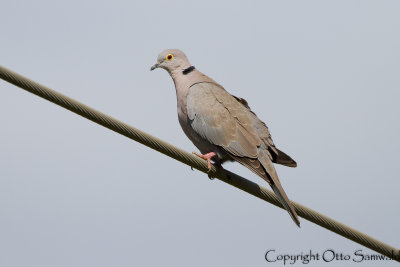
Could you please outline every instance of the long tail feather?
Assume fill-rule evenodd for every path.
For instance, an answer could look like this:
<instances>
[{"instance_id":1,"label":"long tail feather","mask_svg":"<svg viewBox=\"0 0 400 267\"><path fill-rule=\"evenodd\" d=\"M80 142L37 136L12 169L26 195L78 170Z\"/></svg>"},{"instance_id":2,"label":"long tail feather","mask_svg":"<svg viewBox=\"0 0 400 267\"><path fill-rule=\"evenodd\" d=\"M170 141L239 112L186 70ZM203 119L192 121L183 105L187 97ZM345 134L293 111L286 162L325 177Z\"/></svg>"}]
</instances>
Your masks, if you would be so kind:
<instances>
[{"instance_id":1,"label":"long tail feather","mask_svg":"<svg viewBox=\"0 0 400 267\"><path fill-rule=\"evenodd\" d=\"M259 158L258 158L265 170L268 176L272 181L271 181L270 185L275 193L279 199L284 208L286 209L292 218L296 225L300 227L300 222L298 218L297 214L294 208L286 194L281 184L276 171L271 160L270 156L262 150L261 150L259 154Z\"/></svg>"},{"instance_id":2,"label":"long tail feather","mask_svg":"<svg viewBox=\"0 0 400 267\"><path fill-rule=\"evenodd\" d=\"M296 225L300 227L300 222L296 212L293 206L287 196L280 183L278 176L271 160L268 154L262 151L260 151L258 159L254 159L242 157L238 157L231 155L234 160L240 163L268 182L277 196L279 200L283 206L288 212L291 217L296 224Z\"/></svg>"},{"instance_id":3,"label":"long tail feather","mask_svg":"<svg viewBox=\"0 0 400 267\"><path fill-rule=\"evenodd\" d=\"M281 203L288 212L292 219L296 224L299 228L300 226L300 222L298 218L297 213L294 211L293 206L286 201L284 196L281 193L281 192L275 184L274 184L271 186Z\"/></svg>"}]
</instances>

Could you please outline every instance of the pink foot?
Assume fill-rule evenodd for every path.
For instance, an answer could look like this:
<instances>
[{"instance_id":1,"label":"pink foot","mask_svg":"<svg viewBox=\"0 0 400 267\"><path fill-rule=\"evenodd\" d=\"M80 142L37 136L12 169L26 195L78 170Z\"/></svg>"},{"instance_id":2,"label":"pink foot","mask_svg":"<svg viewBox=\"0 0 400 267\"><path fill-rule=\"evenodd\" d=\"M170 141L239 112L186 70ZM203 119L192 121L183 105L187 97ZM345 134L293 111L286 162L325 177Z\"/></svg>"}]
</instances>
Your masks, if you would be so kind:
<instances>
[{"instance_id":1,"label":"pink foot","mask_svg":"<svg viewBox=\"0 0 400 267\"><path fill-rule=\"evenodd\" d=\"M212 152L202 155L196 152L194 152L192 153L199 157L205 160L207 160L208 165L208 169L211 170L211 158L217 155L215 152Z\"/></svg>"}]
</instances>

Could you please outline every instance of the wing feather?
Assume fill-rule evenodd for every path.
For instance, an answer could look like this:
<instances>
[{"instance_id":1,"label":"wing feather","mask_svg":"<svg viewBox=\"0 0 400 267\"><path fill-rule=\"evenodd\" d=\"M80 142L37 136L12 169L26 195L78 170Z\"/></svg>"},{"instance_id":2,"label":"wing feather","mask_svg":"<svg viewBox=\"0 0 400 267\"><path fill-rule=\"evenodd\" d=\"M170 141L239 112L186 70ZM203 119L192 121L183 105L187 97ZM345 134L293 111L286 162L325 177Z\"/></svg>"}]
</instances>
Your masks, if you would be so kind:
<instances>
[{"instance_id":1,"label":"wing feather","mask_svg":"<svg viewBox=\"0 0 400 267\"><path fill-rule=\"evenodd\" d=\"M187 98L187 113L192 127L196 133L209 142L224 149L232 158L248 168L268 182L278 197L283 206L289 213L298 226L300 224L296 213L280 183L278 176L272 162L273 158L271 153L279 153L273 143L267 127L251 110L245 100L241 99L242 101L226 92L223 88L216 84L207 82L193 84L189 90Z\"/></svg>"},{"instance_id":2,"label":"wing feather","mask_svg":"<svg viewBox=\"0 0 400 267\"><path fill-rule=\"evenodd\" d=\"M257 117L257 115L253 112L249 106L248 102L244 99L239 97L233 96L236 100L246 107L249 112L250 112L258 135L270 152L270 157L274 163L281 164L290 167L296 167L297 165L296 161L294 160L288 155L276 147L273 141L267 125Z\"/></svg>"},{"instance_id":3,"label":"wing feather","mask_svg":"<svg viewBox=\"0 0 400 267\"><path fill-rule=\"evenodd\" d=\"M187 98L187 112L192 128L203 138L215 145L223 147L227 151L237 156L255 158L259 155L257 147L262 143L253 126L252 119L244 107L232 96L222 88L212 83L196 83L190 89Z\"/></svg>"}]
</instances>

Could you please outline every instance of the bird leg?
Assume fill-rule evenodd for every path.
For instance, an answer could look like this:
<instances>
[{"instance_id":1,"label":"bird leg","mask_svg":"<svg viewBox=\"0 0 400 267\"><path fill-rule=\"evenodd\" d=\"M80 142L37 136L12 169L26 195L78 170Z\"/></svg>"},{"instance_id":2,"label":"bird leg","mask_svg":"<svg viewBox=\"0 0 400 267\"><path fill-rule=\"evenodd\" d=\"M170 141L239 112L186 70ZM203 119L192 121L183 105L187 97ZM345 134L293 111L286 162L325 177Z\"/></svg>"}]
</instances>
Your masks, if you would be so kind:
<instances>
[{"instance_id":1,"label":"bird leg","mask_svg":"<svg viewBox=\"0 0 400 267\"><path fill-rule=\"evenodd\" d=\"M205 160L207 160L208 165L208 169L210 172L211 168L211 158L217 155L215 152L205 153L207 154L202 155L196 152L194 152L192 153L199 157Z\"/></svg>"}]
</instances>

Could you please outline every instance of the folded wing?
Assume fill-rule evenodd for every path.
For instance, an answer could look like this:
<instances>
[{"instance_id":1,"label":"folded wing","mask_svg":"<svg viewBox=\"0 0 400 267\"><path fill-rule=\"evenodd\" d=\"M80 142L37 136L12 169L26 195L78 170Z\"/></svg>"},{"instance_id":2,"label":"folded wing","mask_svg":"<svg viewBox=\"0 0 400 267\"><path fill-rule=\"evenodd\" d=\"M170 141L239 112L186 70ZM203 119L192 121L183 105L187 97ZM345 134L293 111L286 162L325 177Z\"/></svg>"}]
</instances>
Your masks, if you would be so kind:
<instances>
[{"instance_id":1,"label":"folded wing","mask_svg":"<svg viewBox=\"0 0 400 267\"><path fill-rule=\"evenodd\" d=\"M226 152L234 159L248 168L268 182L297 225L299 225L299 221L296 213L281 185L278 177L272 162L273 158L273 154L278 152L273 143L266 125L258 119L256 115L251 111L247 104L244 104L217 84L208 82L202 82L191 85L187 98L187 113L192 127L196 133L209 142L221 148ZM268 131L262 131L264 126Z\"/></svg>"}]
</instances>

